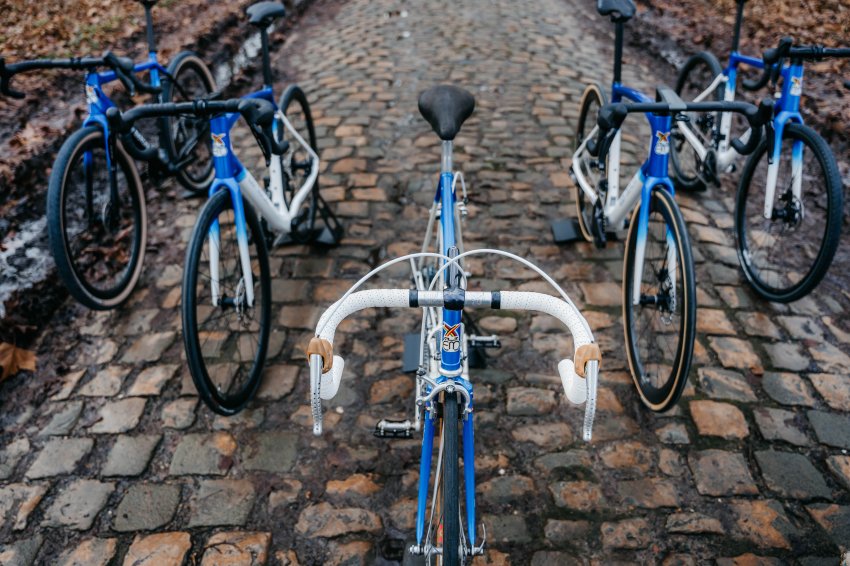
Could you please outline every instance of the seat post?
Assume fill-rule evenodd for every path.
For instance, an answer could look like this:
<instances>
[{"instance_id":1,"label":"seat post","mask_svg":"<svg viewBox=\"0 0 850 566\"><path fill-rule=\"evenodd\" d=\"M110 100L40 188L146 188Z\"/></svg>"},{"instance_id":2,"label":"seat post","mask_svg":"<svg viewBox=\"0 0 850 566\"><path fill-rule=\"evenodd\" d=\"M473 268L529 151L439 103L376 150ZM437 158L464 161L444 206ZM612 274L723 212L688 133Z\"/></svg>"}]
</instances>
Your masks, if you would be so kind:
<instances>
[{"instance_id":1,"label":"seat post","mask_svg":"<svg viewBox=\"0 0 850 566\"><path fill-rule=\"evenodd\" d=\"M452 158L453 146L453 142L450 140L442 140L442 146L441 173L451 173L453 168Z\"/></svg>"},{"instance_id":2,"label":"seat post","mask_svg":"<svg viewBox=\"0 0 850 566\"><path fill-rule=\"evenodd\" d=\"M737 52L739 47L740 34L742 23L745 0L738 0L737 5L737 10L734 31L732 46L732 52Z\"/></svg>"},{"instance_id":3,"label":"seat post","mask_svg":"<svg viewBox=\"0 0 850 566\"><path fill-rule=\"evenodd\" d=\"M623 46L623 33L624 25L622 21L615 21L615 42L614 65L614 72L613 83L621 83L621 70Z\"/></svg>"},{"instance_id":4,"label":"seat post","mask_svg":"<svg viewBox=\"0 0 850 566\"><path fill-rule=\"evenodd\" d=\"M156 51L153 24L152 11L152 4L145 2L143 4L145 10L146 26L146 35L149 52L152 53Z\"/></svg>"},{"instance_id":5,"label":"seat post","mask_svg":"<svg viewBox=\"0 0 850 566\"><path fill-rule=\"evenodd\" d=\"M269 43L268 32L268 27L262 27L261 32L261 39L263 63L263 68L264 86L270 88L273 86L273 82L270 61Z\"/></svg>"}]
</instances>

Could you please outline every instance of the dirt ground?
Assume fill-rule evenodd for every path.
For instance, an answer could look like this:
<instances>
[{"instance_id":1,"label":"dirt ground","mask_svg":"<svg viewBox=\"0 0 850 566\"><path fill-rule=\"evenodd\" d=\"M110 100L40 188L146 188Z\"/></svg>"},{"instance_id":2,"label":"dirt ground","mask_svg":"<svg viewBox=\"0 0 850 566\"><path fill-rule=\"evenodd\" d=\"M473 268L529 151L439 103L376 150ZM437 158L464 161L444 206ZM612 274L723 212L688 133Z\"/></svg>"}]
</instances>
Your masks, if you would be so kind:
<instances>
[{"instance_id":1,"label":"dirt ground","mask_svg":"<svg viewBox=\"0 0 850 566\"><path fill-rule=\"evenodd\" d=\"M765 50L776 46L782 37L791 37L799 44L817 44L829 47L847 47L850 34L850 4L842 0L751 0L746 3L741 34L740 52L757 57ZM732 42L737 0L640 0L639 25L631 25L630 30L645 39L658 41L671 40L687 55L703 50L712 51L722 64L726 63ZM802 104L806 118L830 142L838 141L845 146L850 138L850 90L843 88L843 81L850 78L850 59L830 59L806 65L806 82Z\"/></svg>"}]
</instances>

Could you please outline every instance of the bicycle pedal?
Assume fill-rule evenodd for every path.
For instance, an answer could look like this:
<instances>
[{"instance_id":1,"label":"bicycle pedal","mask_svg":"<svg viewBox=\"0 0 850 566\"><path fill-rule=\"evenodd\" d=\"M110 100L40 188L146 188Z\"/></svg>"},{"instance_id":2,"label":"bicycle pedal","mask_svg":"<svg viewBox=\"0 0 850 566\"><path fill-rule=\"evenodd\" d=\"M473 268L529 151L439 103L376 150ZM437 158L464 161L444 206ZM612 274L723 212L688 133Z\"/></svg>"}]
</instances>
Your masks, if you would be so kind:
<instances>
[{"instance_id":1,"label":"bicycle pedal","mask_svg":"<svg viewBox=\"0 0 850 566\"><path fill-rule=\"evenodd\" d=\"M413 437L414 425L410 420L398 421L383 419L376 424L374 434L375 437L387 439L396 439L400 438L409 439Z\"/></svg>"},{"instance_id":2,"label":"bicycle pedal","mask_svg":"<svg viewBox=\"0 0 850 566\"><path fill-rule=\"evenodd\" d=\"M469 337L469 346L472 348L491 348L489 349L501 348L501 343L498 337L494 335L486 336L481 336L473 335Z\"/></svg>"}]
</instances>

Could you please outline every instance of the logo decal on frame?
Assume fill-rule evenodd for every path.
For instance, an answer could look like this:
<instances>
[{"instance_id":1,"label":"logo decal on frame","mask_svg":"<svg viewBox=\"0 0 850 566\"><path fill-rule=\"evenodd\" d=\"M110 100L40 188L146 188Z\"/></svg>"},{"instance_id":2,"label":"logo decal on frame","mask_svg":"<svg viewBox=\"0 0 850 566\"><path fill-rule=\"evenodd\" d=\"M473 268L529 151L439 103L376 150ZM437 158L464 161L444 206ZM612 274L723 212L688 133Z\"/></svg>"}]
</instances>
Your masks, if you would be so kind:
<instances>
[{"instance_id":1,"label":"logo decal on frame","mask_svg":"<svg viewBox=\"0 0 850 566\"><path fill-rule=\"evenodd\" d=\"M458 352L460 349L460 342L458 330L461 325L460 323L451 326L444 322L443 324L444 332L442 343L442 350L446 352Z\"/></svg>"},{"instance_id":2,"label":"logo decal on frame","mask_svg":"<svg viewBox=\"0 0 850 566\"><path fill-rule=\"evenodd\" d=\"M657 139L654 151L657 155L665 155L669 154L670 148L670 144L669 140L670 132L662 133L664 132L656 132Z\"/></svg>"},{"instance_id":3,"label":"logo decal on frame","mask_svg":"<svg viewBox=\"0 0 850 566\"><path fill-rule=\"evenodd\" d=\"M211 136L213 145L212 146L212 150L213 156L218 157L223 157L227 155L227 149L224 140L227 134L218 134L212 133Z\"/></svg>"},{"instance_id":4,"label":"logo decal on frame","mask_svg":"<svg viewBox=\"0 0 850 566\"><path fill-rule=\"evenodd\" d=\"M98 103L98 98L95 87L91 85L85 85L85 93L86 99L89 104L94 104Z\"/></svg>"},{"instance_id":5,"label":"logo decal on frame","mask_svg":"<svg viewBox=\"0 0 850 566\"><path fill-rule=\"evenodd\" d=\"M791 77L791 83L790 94L794 96L802 96L802 77Z\"/></svg>"}]
</instances>

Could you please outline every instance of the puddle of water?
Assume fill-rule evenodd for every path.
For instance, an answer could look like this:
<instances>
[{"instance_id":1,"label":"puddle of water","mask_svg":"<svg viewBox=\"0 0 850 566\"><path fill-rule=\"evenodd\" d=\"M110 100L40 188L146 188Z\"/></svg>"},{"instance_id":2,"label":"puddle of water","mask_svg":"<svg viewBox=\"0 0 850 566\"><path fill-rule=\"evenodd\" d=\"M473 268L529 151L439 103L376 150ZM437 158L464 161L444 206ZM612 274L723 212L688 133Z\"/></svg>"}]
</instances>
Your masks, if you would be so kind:
<instances>
[{"instance_id":1,"label":"puddle of water","mask_svg":"<svg viewBox=\"0 0 850 566\"><path fill-rule=\"evenodd\" d=\"M4 318L6 314L4 303L17 291L28 288L44 280L48 275L53 266L53 261L46 244L46 217L24 223L18 230L14 237L7 239L3 242L4 250L0 252L0 319Z\"/></svg>"}]
</instances>

